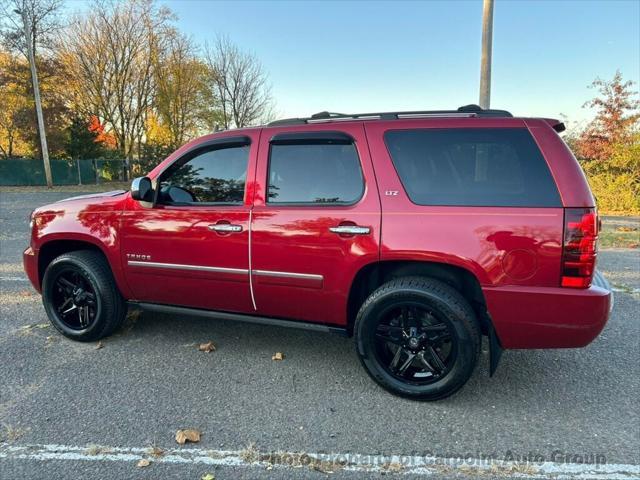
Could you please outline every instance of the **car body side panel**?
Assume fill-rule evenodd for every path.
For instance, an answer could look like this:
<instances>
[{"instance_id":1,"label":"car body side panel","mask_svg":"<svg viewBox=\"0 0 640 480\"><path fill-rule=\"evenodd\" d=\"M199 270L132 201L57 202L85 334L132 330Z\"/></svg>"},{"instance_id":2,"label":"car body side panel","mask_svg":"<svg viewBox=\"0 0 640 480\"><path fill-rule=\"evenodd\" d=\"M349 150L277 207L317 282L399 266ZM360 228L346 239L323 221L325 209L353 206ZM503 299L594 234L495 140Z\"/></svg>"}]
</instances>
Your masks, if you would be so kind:
<instances>
[{"instance_id":1,"label":"car body side panel","mask_svg":"<svg viewBox=\"0 0 640 480\"><path fill-rule=\"evenodd\" d=\"M249 282L249 258L248 251L250 224L250 213L253 196L253 182L260 130L252 129L241 133L251 139L248 160L243 203L239 205L154 205L129 198L125 204L121 224L121 261L134 298L140 301L242 313L254 313ZM205 136L178 150L179 154L173 154L152 173L152 182L170 164L184 153L211 139L240 135L239 131L230 131L214 136ZM220 222L240 226L242 231L232 233L212 231L212 227Z\"/></svg>"},{"instance_id":2,"label":"car body side panel","mask_svg":"<svg viewBox=\"0 0 640 480\"><path fill-rule=\"evenodd\" d=\"M595 201L588 184L585 174L569 148L561 138L546 121L539 119L526 119L526 124L533 136L548 164L557 186L564 206L569 208L576 207L595 207Z\"/></svg>"},{"instance_id":3,"label":"car body side panel","mask_svg":"<svg viewBox=\"0 0 640 480\"><path fill-rule=\"evenodd\" d=\"M361 164L365 185L363 196L356 204L348 206L328 205L288 205L268 204L265 200L269 147L269 140L278 133L296 131L295 127L264 129L261 137L252 228L252 277L258 314L342 326L347 324L347 301L351 285L358 271L365 265L379 261L380 215L380 202L362 123L352 123L348 125L315 125L313 131L328 130L346 133L353 137ZM328 228L337 226L344 222L370 227L370 233L365 235L343 236L331 232ZM263 273L266 272L283 272L283 275Z\"/></svg>"},{"instance_id":4,"label":"car body side panel","mask_svg":"<svg viewBox=\"0 0 640 480\"><path fill-rule=\"evenodd\" d=\"M488 310L501 343L506 348L539 348L559 346L579 346L587 343L597 335L606 319L609 301L597 293L587 293L559 288L560 279L564 210L561 206L549 208L499 207L424 206L413 204L404 191L384 142L383 133L390 129L443 127L446 122L455 127L456 122L426 120L421 122L370 123L365 125L380 188L383 214L381 249L381 260L415 260L444 263L464 268L477 278L486 298ZM577 306L581 297L585 302L576 310L578 315L565 318L561 311ZM496 125L487 120L474 123L480 128ZM515 119L508 126L524 128L524 121Z\"/></svg>"}]
</instances>

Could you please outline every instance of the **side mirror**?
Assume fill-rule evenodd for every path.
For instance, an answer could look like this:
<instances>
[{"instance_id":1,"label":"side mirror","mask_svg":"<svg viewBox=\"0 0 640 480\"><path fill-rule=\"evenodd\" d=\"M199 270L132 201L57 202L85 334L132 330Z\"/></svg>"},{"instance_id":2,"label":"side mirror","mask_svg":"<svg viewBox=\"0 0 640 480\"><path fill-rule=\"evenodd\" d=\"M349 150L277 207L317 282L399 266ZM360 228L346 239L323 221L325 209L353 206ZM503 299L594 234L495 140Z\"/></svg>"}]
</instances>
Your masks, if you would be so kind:
<instances>
[{"instance_id":1,"label":"side mirror","mask_svg":"<svg viewBox=\"0 0 640 480\"><path fill-rule=\"evenodd\" d=\"M150 202L153 201L153 192L151 180L147 177L138 177L133 180L131 186L131 196L134 200Z\"/></svg>"}]
</instances>

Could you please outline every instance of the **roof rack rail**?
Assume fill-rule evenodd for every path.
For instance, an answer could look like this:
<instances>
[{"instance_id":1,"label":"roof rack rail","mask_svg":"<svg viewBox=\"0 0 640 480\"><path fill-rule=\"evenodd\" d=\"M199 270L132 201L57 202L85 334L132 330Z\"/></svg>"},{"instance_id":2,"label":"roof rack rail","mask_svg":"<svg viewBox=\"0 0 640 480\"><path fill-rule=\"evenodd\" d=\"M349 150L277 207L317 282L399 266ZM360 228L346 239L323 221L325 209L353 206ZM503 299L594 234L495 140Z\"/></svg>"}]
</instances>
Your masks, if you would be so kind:
<instances>
[{"instance_id":1,"label":"roof rack rail","mask_svg":"<svg viewBox=\"0 0 640 480\"><path fill-rule=\"evenodd\" d=\"M281 126L319 123L337 121L370 120L393 120L411 118L452 117L460 117L464 118L475 117L513 117L511 113L505 110L489 109L482 109L479 105L471 104L460 107L456 110L407 111L393 112L362 113L358 114L345 114L325 111L314 114L306 118L292 118L273 121L267 124L267 126Z\"/></svg>"}]
</instances>

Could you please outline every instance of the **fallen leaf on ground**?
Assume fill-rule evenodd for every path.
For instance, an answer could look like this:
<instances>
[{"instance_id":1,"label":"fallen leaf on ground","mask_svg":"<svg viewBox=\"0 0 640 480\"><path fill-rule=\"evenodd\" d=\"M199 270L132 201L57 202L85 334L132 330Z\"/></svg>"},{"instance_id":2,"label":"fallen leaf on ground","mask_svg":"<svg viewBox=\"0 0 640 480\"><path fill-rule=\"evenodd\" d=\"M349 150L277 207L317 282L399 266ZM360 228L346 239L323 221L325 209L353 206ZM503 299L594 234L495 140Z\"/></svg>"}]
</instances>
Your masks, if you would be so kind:
<instances>
[{"instance_id":1,"label":"fallen leaf on ground","mask_svg":"<svg viewBox=\"0 0 640 480\"><path fill-rule=\"evenodd\" d=\"M200 441L201 434L198 430L192 429L181 429L176 432L175 439L178 444L184 444L187 442L191 442L195 443Z\"/></svg>"},{"instance_id":2,"label":"fallen leaf on ground","mask_svg":"<svg viewBox=\"0 0 640 480\"><path fill-rule=\"evenodd\" d=\"M209 473L205 474L201 477L201 480L215 480L215 476L213 474Z\"/></svg>"},{"instance_id":3,"label":"fallen leaf on ground","mask_svg":"<svg viewBox=\"0 0 640 480\"><path fill-rule=\"evenodd\" d=\"M272 360L275 361L280 361L284 359L285 357L283 353L281 352L277 352L272 356Z\"/></svg>"},{"instance_id":4,"label":"fallen leaf on ground","mask_svg":"<svg viewBox=\"0 0 640 480\"><path fill-rule=\"evenodd\" d=\"M138 467L145 467L149 466L151 462L147 459L141 459L137 464Z\"/></svg>"},{"instance_id":5,"label":"fallen leaf on ground","mask_svg":"<svg viewBox=\"0 0 640 480\"><path fill-rule=\"evenodd\" d=\"M97 350L101 349L105 346L104 345L102 341L100 341L96 344L95 349Z\"/></svg>"},{"instance_id":6,"label":"fallen leaf on ground","mask_svg":"<svg viewBox=\"0 0 640 480\"><path fill-rule=\"evenodd\" d=\"M210 341L210 342L205 343L201 344L198 346L198 350L201 351L209 353L216 350L214 343Z\"/></svg>"},{"instance_id":7,"label":"fallen leaf on ground","mask_svg":"<svg viewBox=\"0 0 640 480\"><path fill-rule=\"evenodd\" d=\"M156 446L152 446L149 450L150 455L152 455L157 458L163 456L165 452L164 451L164 450Z\"/></svg>"}]
</instances>

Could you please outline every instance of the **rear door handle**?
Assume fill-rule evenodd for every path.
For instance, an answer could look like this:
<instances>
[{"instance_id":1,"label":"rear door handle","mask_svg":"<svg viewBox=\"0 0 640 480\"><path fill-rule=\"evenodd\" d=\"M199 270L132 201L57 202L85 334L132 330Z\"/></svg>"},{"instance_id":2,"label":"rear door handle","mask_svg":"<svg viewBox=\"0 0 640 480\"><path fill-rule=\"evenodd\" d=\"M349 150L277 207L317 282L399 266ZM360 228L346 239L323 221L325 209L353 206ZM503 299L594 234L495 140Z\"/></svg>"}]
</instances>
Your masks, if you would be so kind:
<instances>
[{"instance_id":1,"label":"rear door handle","mask_svg":"<svg viewBox=\"0 0 640 480\"><path fill-rule=\"evenodd\" d=\"M338 226L329 228L330 231L337 234L356 235L363 235L370 234L371 230L370 227L359 226L355 225L340 225Z\"/></svg>"},{"instance_id":2,"label":"rear door handle","mask_svg":"<svg viewBox=\"0 0 640 480\"><path fill-rule=\"evenodd\" d=\"M235 233L242 232L243 228L241 225L233 224L220 223L218 224L212 224L207 227L213 231L227 233Z\"/></svg>"}]
</instances>

